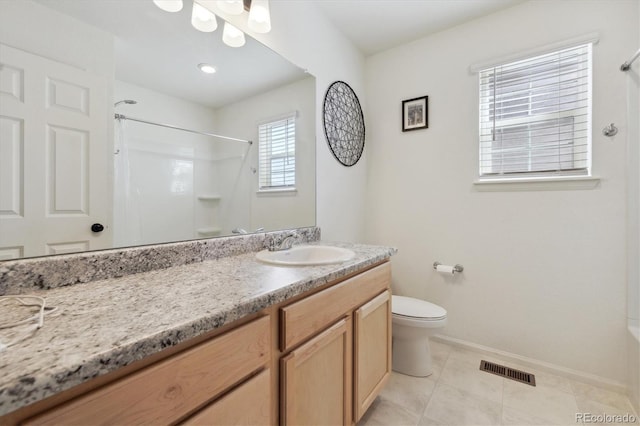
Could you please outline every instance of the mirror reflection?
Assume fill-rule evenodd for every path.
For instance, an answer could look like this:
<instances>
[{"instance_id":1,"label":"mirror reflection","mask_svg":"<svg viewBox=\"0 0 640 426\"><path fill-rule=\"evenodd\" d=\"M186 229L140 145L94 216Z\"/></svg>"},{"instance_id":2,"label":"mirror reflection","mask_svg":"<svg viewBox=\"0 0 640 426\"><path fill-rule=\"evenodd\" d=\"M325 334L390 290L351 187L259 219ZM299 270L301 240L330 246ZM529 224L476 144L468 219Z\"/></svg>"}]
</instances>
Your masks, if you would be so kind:
<instances>
[{"instance_id":1,"label":"mirror reflection","mask_svg":"<svg viewBox=\"0 0 640 426\"><path fill-rule=\"evenodd\" d=\"M218 18L218 30L207 34L191 27L192 2L187 1L181 12L167 13L149 1L91 0L26 0L0 2L0 260L203 238L315 225L315 78L246 35L246 45L234 49L222 43L222 20Z\"/></svg>"}]
</instances>

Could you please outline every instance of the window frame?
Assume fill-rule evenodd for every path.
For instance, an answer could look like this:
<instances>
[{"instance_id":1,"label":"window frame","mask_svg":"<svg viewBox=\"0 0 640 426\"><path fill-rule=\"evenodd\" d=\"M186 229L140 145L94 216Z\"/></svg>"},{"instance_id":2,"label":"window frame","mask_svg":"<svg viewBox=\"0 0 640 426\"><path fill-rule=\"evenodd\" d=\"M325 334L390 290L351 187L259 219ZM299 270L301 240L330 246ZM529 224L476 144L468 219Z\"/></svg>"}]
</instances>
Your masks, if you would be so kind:
<instances>
[{"instance_id":1,"label":"window frame","mask_svg":"<svg viewBox=\"0 0 640 426\"><path fill-rule=\"evenodd\" d=\"M478 121L479 127L478 140L477 183L518 182L541 180L556 180L565 181L572 178L587 179L592 177L592 155L593 151L592 140L593 76L593 46L599 41L596 33L575 39L565 44L559 43L488 63L471 67L471 71L478 74ZM580 81L585 81L587 90L586 106L577 106L570 110L561 110L560 105L556 110L549 112L540 112L534 115L508 117L493 121L495 117L490 118L485 105L490 105L492 96L482 92L485 85L482 80L484 74L501 66L515 65L522 61L530 61L534 64L537 57L553 54L560 54L564 51L582 47L586 48L587 68L583 71L578 70ZM535 152L529 149L513 150L517 154L524 154L520 158L527 157L527 170L505 171L505 167L495 173L486 172L492 166L482 165L491 149L482 146L487 143L486 134L486 126L493 123L493 129L541 124L545 121L556 120L559 133L565 125L559 122L568 117L580 117L575 111L586 111L586 121L577 121L570 144L557 141L558 150L565 149L571 145L573 149L572 155L585 155L585 159L577 160L586 165L580 167L552 170L531 170ZM526 104L522 104L530 113L534 102L531 98ZM565 152L557 154L558 161L560 161ZM575 144L576 140L587 140L582 144ZM574 136L579 132L585 132L585 136ZM574 152L586 148L586 152ZM531 134L536 128L528 130ZM530 142L532 136L527 136Z\"/></svg>"},{"instance_id":2,"label":"window frame","mask_svg":"<svg viewBox=\"0 0 640 426\"><path fill-rule=\"evenodd\" d=\"M296 156L297 134L296 132L298 113L295 111L290 113L278 116L258 123L258 127L257 192L260 193L281 192L296 191L297 175L297 160ZM279 123L283 123L285 135L284 138L284 152L273 154L272 145L271 141L268 142L262 138L263 133L262 128L268 126L273 126ZM282 165L282 173L283 185L273 184L273 167L268 166L273 164L274 160L279 160L284 159L285 163L289 158L293 158L292 171L287 171L288 164ZM293 179L291 183L287 183L287 173L293 173ZM292 122L292 137L289 136L290 130L288 129L290 121Z\"/></svg>"}]
</instances>

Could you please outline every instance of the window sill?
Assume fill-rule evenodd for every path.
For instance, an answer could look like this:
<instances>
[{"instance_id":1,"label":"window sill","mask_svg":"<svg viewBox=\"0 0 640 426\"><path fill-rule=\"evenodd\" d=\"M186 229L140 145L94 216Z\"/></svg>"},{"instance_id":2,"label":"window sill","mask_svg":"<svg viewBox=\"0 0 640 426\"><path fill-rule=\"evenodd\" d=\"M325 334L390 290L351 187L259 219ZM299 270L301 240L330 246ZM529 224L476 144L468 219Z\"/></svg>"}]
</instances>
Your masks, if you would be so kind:
<instances>
[{"instance_id":1,"label":"window sill","mask_svg":"<svg viewBox=\"0 0 640 426\"><path fill-rule=\"evenodd\" d=\"M271 189L259 190L255 193L259 196L287 196L296 195L297 193L297 189L295 188L284 188L280 189Z\"/></svg>"},{"instance_id":2,"label":"window sill","mask_svg":"<svg viewBox=\"0 0 640 426\"><path fill-rule=\"evenodd\" d=\"M511 191L535 191L558 190L577 190L594 189L600 184L600 178L592 176L569 176L565 177L541 177L490 179L479 179L473 183L474 187L477 191L488 192Z\"/></svg>"}]
</instances>

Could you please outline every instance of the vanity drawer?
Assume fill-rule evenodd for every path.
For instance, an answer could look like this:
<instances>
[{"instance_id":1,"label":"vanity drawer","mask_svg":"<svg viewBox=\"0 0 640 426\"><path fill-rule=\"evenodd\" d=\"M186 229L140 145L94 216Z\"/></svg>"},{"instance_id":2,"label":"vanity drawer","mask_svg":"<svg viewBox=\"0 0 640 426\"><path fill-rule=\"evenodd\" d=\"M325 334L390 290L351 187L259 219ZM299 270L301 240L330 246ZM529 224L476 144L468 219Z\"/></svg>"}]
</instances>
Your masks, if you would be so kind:
<instances>
[{"instance_id":1,"label":"vanity drawer","mask_svg":"<svg viewBox=\"0 0 640 426\"><path fill-rule=\"evenodd\" d=\"M267 365L270 360L270 317L266 316L244 325L119 380L28 420L23 424L63 424L67 425L106 424L165 424L174 423L217 396L252 373Z\"/></svg>"},{"instance_id":2,"label":"vanity drawer","mask_svg":"<svg viewBox=\"0 0 640 426\"><path fill-rule=\"evenodd\" d=\"M387 262L317 293L280 309L280 350L286 351L335 322L338 318L379 294L390 286L391 278L391 264Z\"/></svg>"},{"instance_id":3,"label":"vanity drawer","mask_svg":"<svg viewBox=\"0 0 640 426\"><path fill-rule=\"evenodd\" d=\"M197 413L180 426L219 425L267 425L272 424L271 417L271 381L270 370L266 369L261 372Z\"/></svg>"}]
</instances>

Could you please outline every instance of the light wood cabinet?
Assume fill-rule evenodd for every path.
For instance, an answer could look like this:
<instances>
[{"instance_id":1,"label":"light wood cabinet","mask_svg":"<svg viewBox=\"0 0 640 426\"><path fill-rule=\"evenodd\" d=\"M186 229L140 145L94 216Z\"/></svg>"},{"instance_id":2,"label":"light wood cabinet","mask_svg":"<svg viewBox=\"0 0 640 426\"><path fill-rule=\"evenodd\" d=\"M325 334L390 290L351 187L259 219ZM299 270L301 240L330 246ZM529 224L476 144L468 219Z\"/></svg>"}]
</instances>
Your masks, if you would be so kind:
<instances>
[{"instance_id":1,"label":"light wood cabinet","mask_svg":"<svg viewBox=\"0 0 640 426\"><path fill-rule=\"evenodd\" d=\"M378 266L280 309L280 348L283 352L280 368L280 396L281 400L280 423L284 425L309 425L314 424L351 425L361 418L388 380L391 370L391 310L390 285L391 271L389 262Z\"/></svg>"},{"instance_id":2,"label":"light wood cabinet","mask_svg":"<svg viewBox=\"0 0 640 426\"><path fill-rule=\"evenodd\" d=\"M354 414L355 422L359 421L388 380L391 373L391 293L386 291L356 310L354 318Z\"/></svg>"},{"instance_id":3,"label":"light wood cabinet","mask_svg":"<svg viewBox=\"0 0 640 426\"><path fill-rule=\"evenodd\" d=\"M285 352L335 322L342 316L351 312L385 290L390 287L391 269L390 263L385 263L339 283L280 309L281 325L281 340L280 349Z\"/></svg>"},{"instance_id":4,"label":"light wood cabinet","mask_svg":"<svg viewBox=\"0 0 640 426\"><path fill-rule=\"evenodd\" d=\"M126 424L169 424L178 421L224 392L254 372L266 367L270 359L270 318L265 316L256 320L130 375L25 421L24 425L49 425Z\"/></svg>"},{"instance_id":5,"label":"light wood cabinet","mask_svg":"<svg viewBox=\"0 0 640 426\"><path fill-rule=\"evenodd\" d=\"M337 425L350 423L351 415L351 335L350 318L345 318L300 347L281 359L281 420L283 424L298 425Z\"/></svg>"},{"instance_id":6,"label":"light wood cabinet","mask_svg":"<svg viewBox=\"0 0 640 426\"><path fill-rule=\"evenodd\" d=\"M271 423L271 389L270 370L266 369L248 380L221 398L200 411L181 424L185 426L238 425L248 426L267 425Z\"/></svg>"}]
</instances>

